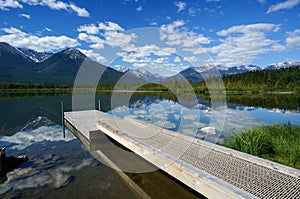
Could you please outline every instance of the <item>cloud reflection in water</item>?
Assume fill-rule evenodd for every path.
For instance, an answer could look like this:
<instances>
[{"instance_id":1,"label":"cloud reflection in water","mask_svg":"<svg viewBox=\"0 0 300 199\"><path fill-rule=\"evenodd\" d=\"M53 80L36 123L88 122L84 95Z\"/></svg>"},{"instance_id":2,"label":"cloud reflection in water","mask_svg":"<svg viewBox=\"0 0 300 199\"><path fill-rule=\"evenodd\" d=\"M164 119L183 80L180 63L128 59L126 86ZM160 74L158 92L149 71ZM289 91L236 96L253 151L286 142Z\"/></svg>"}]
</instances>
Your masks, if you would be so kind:
<instances>
[{"instance_id":1,"label":"cloud reflection in water","mask_svg":"<svg viewBox=\"0 0 300 199\"><path fill-rule=\"evenodd\" d=\"M12 155L25 154L29 156L29 161L21 166L21 167L7 174L7 180L4 184L0 185L0 194L3 194L8 191L13 191L48 186L55 188L60 188L68 185L74 178L73 173L92 164L95 160L91 157L87 151L83 150L81 145L72 134L70 131L66 130L66 138L63 138L62 133L62 126L43 126L36 129L23 131L17 133L12 136L4 136L0 137L0 146L6 146L8 155Z\"/></svg>"}]
</instances>

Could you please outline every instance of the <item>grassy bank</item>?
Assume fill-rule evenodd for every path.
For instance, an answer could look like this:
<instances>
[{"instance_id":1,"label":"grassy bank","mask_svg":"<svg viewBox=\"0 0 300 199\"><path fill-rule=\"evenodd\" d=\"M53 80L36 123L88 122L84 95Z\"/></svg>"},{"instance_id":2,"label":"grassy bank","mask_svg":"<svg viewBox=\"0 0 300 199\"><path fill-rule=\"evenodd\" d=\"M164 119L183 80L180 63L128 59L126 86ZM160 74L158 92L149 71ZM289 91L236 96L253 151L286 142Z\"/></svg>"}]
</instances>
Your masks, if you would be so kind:
<instances>
[{"instance_id":1,"label":"grassy bank","mask_svg":"<svg viewBox=\"0 0 300 199\"><path fill-rule=\"evenodd\" d=\"M283 164L295 168L300 169L300 126L290 125L292 124L286 124L282 125L276 124L277 125L263 126L244 131L235 133L234 135L224 140L224 145L227 147L250 154Z\"/></svg>"}]
</instances>

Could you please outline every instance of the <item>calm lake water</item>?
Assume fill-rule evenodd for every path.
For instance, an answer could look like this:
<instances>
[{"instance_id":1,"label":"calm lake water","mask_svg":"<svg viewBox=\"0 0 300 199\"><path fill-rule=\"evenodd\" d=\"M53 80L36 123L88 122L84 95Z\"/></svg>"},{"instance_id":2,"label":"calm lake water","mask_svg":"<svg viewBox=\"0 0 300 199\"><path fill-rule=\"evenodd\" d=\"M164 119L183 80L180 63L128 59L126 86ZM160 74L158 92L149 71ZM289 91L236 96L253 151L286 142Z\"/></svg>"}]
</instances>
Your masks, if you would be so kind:
<instances>
[{"instance_id":1,"label":"calm lake water","mask_svg":"<svg viewBox=\"0 0 300 199\"><path fill-rule=\"evenodd\" d=\"M7 156L26 154L30 157L29 161L14 171L7 174L7 179L2 179L0 186L0 198L30 198L34 196L38 198L63 198L137 198L136 194L109 168L96 160L73 135L70 131L66 131L66 138L62 138L61 115L61 101L65 104L64 110L71 110L72 96L31 96L27 97L0 97L0 147L6 146ZM300 113L299 98L294 97L278 96L268 99L252 99L246 100L236 99L236 103L227 103L227 110L212 110L210 102L199 98L199 105L191 107L182 106L168 97L141 94L131 96L128 104L122 104L123 98L130 94L118 94L119 102L111 107L110 93L96 95L95 108L99 98L101 102L101 110L122 117L131 117L146 122L180 133L192 136L215 143L221 142L223 138L229 136L235 131L265 124L280 123L288 123L300 125ZM218 118L218 115L225 115L220 125L212 126L213 117ZM216 133L207 133L202 129L209 126L215 127ZM282 103L277 105L281 99Z\"/></svg>"}]
</instances>

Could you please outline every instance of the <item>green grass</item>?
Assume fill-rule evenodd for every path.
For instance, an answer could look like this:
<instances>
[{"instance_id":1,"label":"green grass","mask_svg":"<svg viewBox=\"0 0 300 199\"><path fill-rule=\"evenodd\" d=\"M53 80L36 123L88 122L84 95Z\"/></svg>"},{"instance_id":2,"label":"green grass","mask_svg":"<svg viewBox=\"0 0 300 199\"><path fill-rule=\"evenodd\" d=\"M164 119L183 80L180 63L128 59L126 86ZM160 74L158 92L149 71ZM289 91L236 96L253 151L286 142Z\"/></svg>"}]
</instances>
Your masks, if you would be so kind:
<instances>
[{"instance_id":1,"label":"green grass","mask_svg":"<svg viewBox=\"0 0 300 199\"><path fill-rule=\"evenodd\" d=\"M274 125L257 127L252 129L234 133L231 137L225 139L223 144L227 147L246 153L267 159L298 169L300 169L300 126L293 125L289 124L284 124L282 125L276 124Z\"/></svg>"}]
</instances>

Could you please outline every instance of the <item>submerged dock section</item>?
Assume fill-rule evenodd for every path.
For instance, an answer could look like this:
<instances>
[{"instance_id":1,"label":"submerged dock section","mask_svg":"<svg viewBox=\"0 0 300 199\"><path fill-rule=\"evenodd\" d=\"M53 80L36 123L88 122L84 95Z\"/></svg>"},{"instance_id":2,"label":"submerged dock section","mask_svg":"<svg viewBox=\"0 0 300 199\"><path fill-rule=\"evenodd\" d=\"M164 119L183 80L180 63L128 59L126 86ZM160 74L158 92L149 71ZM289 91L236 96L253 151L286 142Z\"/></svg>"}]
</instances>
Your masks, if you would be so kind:
<instances>
[{"instance_id":1,"label":"submerged dock section","mask_svg":"<svg viewBox=\"0 0 300 199\"><path fill-rule=\"evenodd\" d=\"M300 198L300 171L295 169L233 150L197 139L159 128L150 124L143 123L130 118L121 118L99 111L92 110L88 111L64 112L64 121L66 125L90 151L92 151L102 147L103 151L109 149L104 147L110 145L105 141L107 137L118 144L136 154L180 181L197 192L209 198ZM150 168L151 166L141 163L132 162L131 157L110 157L106 156L117 161L115 169L127 170L138 164ZM122 166L117 166L119 162Z\"/></svg>"}]
</instances>

